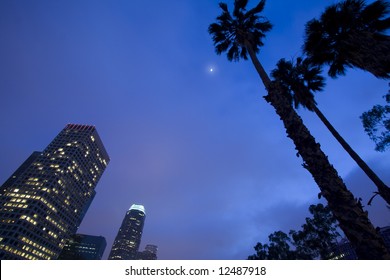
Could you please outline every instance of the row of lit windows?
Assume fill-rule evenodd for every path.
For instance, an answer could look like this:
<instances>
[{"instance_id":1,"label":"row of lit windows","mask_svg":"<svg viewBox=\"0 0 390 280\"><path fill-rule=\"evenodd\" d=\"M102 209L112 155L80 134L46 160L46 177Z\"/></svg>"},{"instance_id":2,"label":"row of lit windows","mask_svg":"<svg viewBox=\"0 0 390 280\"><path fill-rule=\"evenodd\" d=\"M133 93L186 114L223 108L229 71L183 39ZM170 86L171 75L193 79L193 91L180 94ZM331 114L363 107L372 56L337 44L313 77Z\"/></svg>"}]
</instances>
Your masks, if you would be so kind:
<instances>
[{"instance_id":1,"label":"row of lit windows","mask_svg":"<svg viewBox=\"0 0 390 280\"><path fill-rule=\"evenodd\" d=\"M28 181L24 183L27 185L36 186L43 186L43 183L41 182L32 182Z\"/></svg>"},{"instance_id":2,"label":"row of lit windows","mask_svg":"<svg viewBox=\"0 0 390 280\"><path fill-rule=\"evenodd\" d=\"M40 245L33 241L25 237L22 237L21 240L27 244L28 244L40 250L41 250L47 254L54 256L57 255L52 251L50 250L45 247Z\"/></svg>"},{"instance_id":3,"label":"row of lit windows","mask_svg":"<svg viewBox=\"0 0 390 280\"><path fill-rule=\"evenodd\" d=\"M48 220L50 222L59 229L64 232L66 232L66 229L62 226L49 216L46 216L46 220Z\"/></svg>"},{"instance_id":4,"label":"row of lit windows","mask_svg":"<svg viewBox=\"0 0 390 280\"><path fill-rule=\"evenodd\" d=\"M39 200L41 197L42 196L26 194L9 193L8 192L7 196L13 197L15 197L10 200L11 202L15 201L14 199L18 198L19 201L19 198L23 198ZM50 192L50 190L46 188L40 190L47 191L49 194ZM26 201L26 199L22 199L25 201Z\"/></svg>"},{"instance_id":5,"label":"row of lit windows","mask_svg":"<svg viewBox=\"0 0 390 280\"><path fill-rule=\"evenodd\" d=\"M35 200L39 200L43 202L46 206L55 212L57 212L57 209L44 198L41 196L36 195L20 194L15 194L11 193L6 195L13 196L13 198L8 203L4 204L4 206L20 208L26 208L29 206L26 204L24 204L28 201L25 199L20 199L23 198L29 198ZM53 190L58 194L58 190L54 189ZM16 189L13 191L18 192L19 190L20 189ZM43 189L49 192L48 188Z\"/></svg>"},{"instance_id":6,"label":"row of lit windows","mask_svg":"<svg viewBox=\"0 0 390 280\"><path fill-rule=\"evenodd\" d=\"M27 180L29 181L33 181L35 182L39 181L39 178L31 177Z\"/></svg>"},{"instance_id":7,"label":"row of lit windows","mask_svg":"<svg viewBox=\"0 0 390 280\"><path fill-rule=\"evenodd\" d=\"M58 235L55 233L51 231L48 231L48 234L56 239L58 238Z\"/></svg>"},{"instance_id":8,"label":"row of lit windows","mask_svg":"<svg viewBox=\"0 0 390 280\"><path fill-rule=\"evenodd\" d=\"M50 257L43 253L29 246L25 245L21 248L24 250L40 257L44 259L50 259Z\"/></svg>"},{"instance_id":9,"label":"row of lit windows","mask_svg":"<svg viewBox=\"0 0 390 280\"><path fill-rule=\"evenodd\" d=\"M11 224L15 223L15 220L13 219L1 219L0 222L3 223Z\"/></svg>"},{"instance_id":10,"label":"row of lit windows","mask_svg":"<svg viewBox=\"0 0 390 280\"><path fill-rule=\"evenodd\" d=\"M79 245L81 246L74 246L76 249L81 251L82 250L86 252L90 250L96 250L96 247L89 247L83 246Z\"/></svg>"},{"instance_id":11,"label":"row of lit windows","mask_svg":"<svg viewBox=\"0 0 390 280\"><path fill-rule=\"evenodd\" d=\"M47 201L44 197L40 196L31 196L31 199L36 200L42 201L46 206L52 210L52 211L57 212L57 211L56 207L55 207Z\"/></svg>"},{"instance_id":12,"label":"row of lit windows","mask_svg":"<svg viewBox=\"0 0 390 280\"><path fill-rule=\"evenodd\" d=\"M10 202L25 203L27 202L27 199L17 198L13 198L9 200L11 201Z\"/></svg>"},{"instance_id":13,"label":"row of lit windows","mask_svg":"<svg viewBox=\"0 0 390 280\"><path fill-rule=\"evenodd\" d=\"M37 221L29 216L23 215L19 218L22 219L23 221L23 219L29 222L34 225L37 225Z\"/></svg>"},{"instance_id":14,"label":"row of lit windows","mask_svg":"<svg viewBox=\"0 0 390 280\"><path fill-rule=\"evenodd\" d=\"M23 204L11 203L6 203L3 205L7 207L22 208L27 208L28 206L27 204Z\"/></svg>"},{"instance_id":15,"label":"row of lit windows","mask_svg":"<svg viewBox=\"0 0 390 280\"><path fill-rule=\"evenodd\" d=\"M1 244L0 247L0 249L2 249L6 251L19 256L26 259L32 260L36 260L39 259L25 252L23 252L17 249L10 247L11 246Z\"/></svg>"}]
</instances>

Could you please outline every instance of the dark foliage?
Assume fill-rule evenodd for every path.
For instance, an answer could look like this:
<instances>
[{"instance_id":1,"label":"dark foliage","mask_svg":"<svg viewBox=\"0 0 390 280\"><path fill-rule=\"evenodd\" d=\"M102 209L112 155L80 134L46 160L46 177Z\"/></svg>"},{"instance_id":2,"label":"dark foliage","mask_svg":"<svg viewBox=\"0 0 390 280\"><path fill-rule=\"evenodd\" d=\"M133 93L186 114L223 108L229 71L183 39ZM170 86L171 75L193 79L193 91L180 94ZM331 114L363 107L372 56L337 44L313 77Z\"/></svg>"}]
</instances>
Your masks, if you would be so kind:
<instances>
[{"instance_id":1,"label":"dark foliage","mask_svg":"<svg viewBox=\"0 0 390 280\"><path fill-rule=\"evenodd\" d=\"M208 31L212 36L216 52L219 56L222 52L227 52L227 57L229 61L237 61L241 58L248 59L248 55L247 44L250 44L257 53L262 45L263 47L263 40L266 32L270 31L272 27L271 23L264 17L256 14L264 10L265 0L260 1L258 5L249 11L246 10L247 1L238 1L236 0L232 17L225 3L219 3L220 7L222 10L222 14L217 17L217 22L210 24Z\"/></svg>"},{"instance_id":2,"label":"dark foliage","mask_svg":"<svg viewBox=\"0 0 390 280\"><path fill-rule=\"evenodd\" d=\"M390 89L388 94L384 96L385 100L389 105L376 105L370 110L362 114L360 118L361 118L363 125L365 131L368 135L376 144L375 150L382 152L386 150L390 146Z\"/></svg>"},{"instance_id":3,"label":"dark foliage","mask_svg":"<svg viewBox=\"0 0 390 280\"><path fill-rule=\"evenodd\" d=\"M321 75L321 67L312 64L309 60L298 57L295 62L282 59L278 61L276 69L271 72L271 76L278 82L279 82L284 89L291 97L296 109L301 105L312 112L316 104L313 93L317 91L322 91L325 85L325 80Z\"/></svg>"},{"instance_id":4,"label":"dark foliage","mask_svg":"<svg viewBox=\"0 0 390 280\"><path fill-rule=\"evenodd\" d=\"M309 206L309 210L312 215L312 218L306 218L306 223L302 225L301 230L297 231L291 230L288 235L281 231L277 231L270 235L268 244L257 243L255 247L256 254L249 256L248 259L253 260L267 260L320 259L327 259L331 251L330 251L337 243L337 238L340 236L337 230L337 223L328 206L318 204Z\"/></svg>"},{"instance_id":5,"label":"dark foliage","mask_svg":"<svg viewBox=\"0 0 390 280\"><path fill-rule=\"evenodd\" d=\"M327 7L319 19L313 19L306 24L306 31L304 47L304 51L313 63L320 65L326 64L330 66L328 73L333 78L339 75L344 75L347 67L356 67L370 72L377 77L386 79L390 78L390 38L386 32L390 27L390 5L387 1L379 0L367 5L363 0L347 0Z\"/></svg>"}]
</instances>

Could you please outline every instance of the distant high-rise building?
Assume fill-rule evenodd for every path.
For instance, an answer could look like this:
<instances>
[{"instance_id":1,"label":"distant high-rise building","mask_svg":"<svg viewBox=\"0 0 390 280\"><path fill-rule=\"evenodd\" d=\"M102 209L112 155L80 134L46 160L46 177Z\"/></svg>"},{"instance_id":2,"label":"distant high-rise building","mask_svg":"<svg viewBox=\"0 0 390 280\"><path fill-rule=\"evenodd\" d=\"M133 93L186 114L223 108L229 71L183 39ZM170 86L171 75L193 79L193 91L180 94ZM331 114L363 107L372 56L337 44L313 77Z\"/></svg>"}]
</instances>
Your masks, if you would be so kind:
<instances>
[{"instance_id":1,"label":"distant high-rise building","mask_svg":"<svg viewBox=\"0 0 390 280\"><path fill-rule=\"evenodd\" d=\"M95 194L95 188L109 161L109 157L94 126L69 124L64 128L46 148L43 152L34 152L0 188L0 259L57 259L64 246L64 242L76 232Z\"/></svg>"},{"instance_id":2,"label":"distant high-rise building","mask_svg":"<svg viewBox=\"0 0 390 280\"><path fill-rule=\"evenodd\" d=\"M155 245L148 244L147 246L146 244L144 251L140 252L138 252L137 259L140 260L157 260L157 255L158 247Z\"/></svg>"},{"instance_id":3,"label":"distant high-rise building","mask_svg":"<svg viewBox=\"0 0 390 280\"><path fill-rule=\"evenodd\" d=\"M147 251L153 254L157 255L158 247L158 246L150 244L149 244L145 246L145 251Z\"/></svg>"},{"instance_id":4,"label":"distant high-rise building","mask_svg":"<svg viewBox=\"0 0 390 280\"><path fill-rule=\"evenodd\" d=\"M385 245L388 249L390 252L390 226L386 226L388 227L381 227L379 231L384 240L385 244Z\"/></svg>"},{"instance_id":5,"label":"distant high-rise building","mask_svg":"<svg viewBox=\"0 0 390 280\"><path fill-rule=\"evenodd\" d=\"M356 260L358 258L356 253L350 242L345 238L341 240L338 245L333 248L329 258L332 259L352 260ZM379 233L382 237L384 241L386 247L389 252L390 252L390 226L379 228L378 229Z\"/></svg>"},{"instance_id":6,"label":"distant high-rise building","mask_svg":"<svg viewBox=\"0 0 390 280\"><path fill-rule=\"evenodd\" d=\"M110 260L129 260L136 259L138 251L141 241L142 234L145 218L145 210L143 205L139 205L133 204L127 212L123 220L122 224L114 241L109 257Z\"/></svg>"},{"instance_id":7,"label":"distant high-rise building","mask_svg":"<svg viewBox=\"0 0 390 280\"><path fill-rule=\"evenodd\" d=\"M101 236L96 236L81 234L74 234L71 238L67 240L63 249L61 253L58 258L60 260L101 260L106 246L106 239Z\"/></svg>"},{"instance_id":8,"label":"distant high-rise building","mask_svg":"<svg viewBox=\"0 0 390 280\"><path fill-rule=\"evenodd\" d=\"M330 259L337 260L355 260L357 259L357 255L354 249L347 238L343 238L331 251L328 258Z\"/></svg>"}]
</instances>

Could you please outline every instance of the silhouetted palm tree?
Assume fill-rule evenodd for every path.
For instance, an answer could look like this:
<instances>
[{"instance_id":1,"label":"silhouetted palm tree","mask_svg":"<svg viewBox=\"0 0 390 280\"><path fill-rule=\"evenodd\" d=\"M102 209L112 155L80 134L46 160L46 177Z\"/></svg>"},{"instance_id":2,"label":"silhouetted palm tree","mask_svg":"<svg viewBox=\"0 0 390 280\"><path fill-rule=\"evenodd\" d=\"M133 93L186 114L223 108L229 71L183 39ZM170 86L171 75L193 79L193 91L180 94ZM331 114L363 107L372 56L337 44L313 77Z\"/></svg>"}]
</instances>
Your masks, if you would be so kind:
<instances>
[{"instance_id":1,"label":"silhouetted palm tree","mask_svg":"<svg viewBox=\"0 0 390 280\"><path fill-rule=\"evenodd\" d=\"M303 165L313 176L334 215L338 219L340 226L355 248L360 259L390 259L390 255L384 246L383 240L375 230L366 213L359 205L334 168L329 162L326 155L321 151L320 146L312 136L292 106L287 93L284 93L281 86L271 81L261 64L256 55L263 44L262 40L271 28L270 22L262 16L258 15L264 8L265 0L261 0L253 9L246 10L247 0L235 0L233 13L231 15L225 2L219 4L223 14L217 17L217 22L209 25L209 32L212 36L217 54L227 52L228 60L248 59L248 54L268 92L265 97L266 101L272 105L283 122L288 136L292 139L299 154L303 159Z\"/></svg>"},{"instance_id":2,"label":"silhouetted palm tree","mask_svg":"<svg viewBox=\"0 0 390 280\"><path fill-rule=\"evenodd\" d=\"M379 195L390 205L390 189L360 157L350 146L337 131L318 108L314 96L314 92L318 91L322 91L324 86L325 86L324 79L321 75L321 67L313 65L309 60L298 57L295 64L293 62L282 59L277 63L277 68L271 72L271 75L291 96L296 109L301 105L308 110L316 113L316 114L351 157L373 182L377 187Z\"/></svg>"},{"instance_id":3,"label":"silhouetted palm tree","mask_svg":"<svg viewBox=\"0 0 390 280\"><path fill-rule=\"evenodd\" d=\"M370 72L378 78L390 78L390 37L385 33L390 27L390 19L388 16L390 9L390 5L387 1L379 0L368 5L362 0L346 0L337 4L327 7L319 20L313 19L306 24L306 33L305 38L304 51L313 63L320 65L326 64L330 66L328 74L333 78L339 75L344 75L347 67L356 67Z\"/></svg>"}]
</instances>

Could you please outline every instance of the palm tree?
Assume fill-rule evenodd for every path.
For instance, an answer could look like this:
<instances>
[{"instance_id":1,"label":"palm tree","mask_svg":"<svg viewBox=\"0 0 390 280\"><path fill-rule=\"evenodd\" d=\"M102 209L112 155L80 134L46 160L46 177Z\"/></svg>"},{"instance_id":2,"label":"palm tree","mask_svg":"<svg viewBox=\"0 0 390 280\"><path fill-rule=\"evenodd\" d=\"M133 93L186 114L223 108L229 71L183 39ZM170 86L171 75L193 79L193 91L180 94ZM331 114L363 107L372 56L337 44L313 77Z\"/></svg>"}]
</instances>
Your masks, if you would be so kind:
<instances>
[{"instance_id":1,"label":"palm tree","mask_svg":"<svg viewBox=\"0 0 390 280\"><path fill-rule=\"evenodd\" d=\"M286 129L287 136L292 139L299 154L304 161L303 166L311 173L323 196L327 199L329 207L339 222L341 228L355 247L360 259L390 259L390 255L385 248L383 240L375 230L366 213L352 194L347 188L335 169L329 162L326 155L321 151L320 146L308 130L292 106L288 96L279 84L271 81L261 64L256 55L263 44L262 40L272 27L270 23L265 17L258 15L264 8L265 0L261 0L255 7L250 10L246 10L247 0L235 0L233 14L230 13L225 3L218 4L222 10L222 14L217 17L217 22L210 25L208 31L212 35L217 55L226 52L228 60L248 59L248 53L268 93L264 98L272 105L282 121Z\"/></svg>"},{"instance_id":2,"label":"palm tree","mask_svg":"<svg viewBox=\"0 0 390 280\"><path fill-rule=\"evenodd\" d=\"M368 5L362 0L345 0L343 2L327 7L319 20L313 19L306 24L306 31L304 47L304 51L314 64L321 65L326 64L330 66L328 74L334 78L338 75L344 75L347 67L356 67L364 70L370 72L377 77L386 79L390 78L390 37L385 33L390 27L390 18L387 17L390 11L390 4L386 1L382 0L378 0Z\"/></svg>"},{"instance_id":3,"label":"palm tree","mask_svg":"<svg viewBox=\"0 0 390 280\"><path fill-rule=\"evenodd\" d=\"M285 91L289 93L292 97L292 101L296 109L300 105L316 114L329 130L336 139L358 165L374 183L379 191L375 193L378 194L390 205L390 189L375 173L360 157L341 136L318 108L313 93L317 91L321 91L325 85L324 78L320 75L321 71L321 67L312 64L310 60L297 57L295 65L293 62L282 59L277 63L277 68L271 72L271 76L278 81Z\"/></svg>"}]
</instances>

